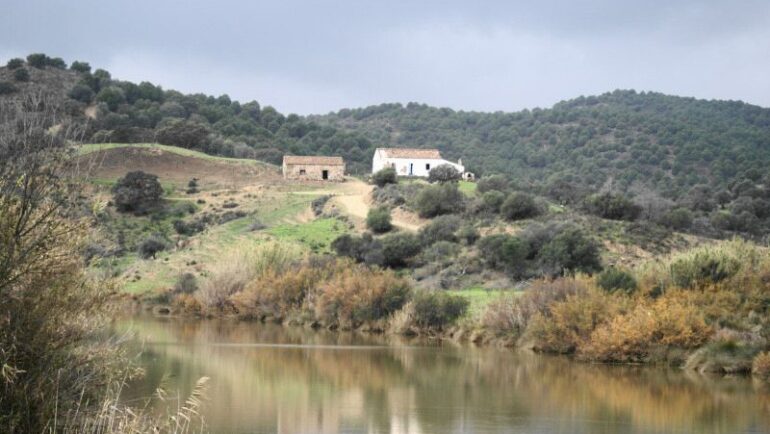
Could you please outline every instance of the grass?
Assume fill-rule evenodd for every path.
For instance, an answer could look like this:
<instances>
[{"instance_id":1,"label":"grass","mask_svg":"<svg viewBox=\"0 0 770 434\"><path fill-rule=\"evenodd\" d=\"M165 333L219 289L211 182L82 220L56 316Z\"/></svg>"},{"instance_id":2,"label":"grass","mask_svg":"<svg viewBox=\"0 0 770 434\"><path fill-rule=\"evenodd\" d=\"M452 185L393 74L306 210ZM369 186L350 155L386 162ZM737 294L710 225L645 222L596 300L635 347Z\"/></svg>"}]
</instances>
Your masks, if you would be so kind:
<instances>
[{"instance_id":1,"label":"grass","mask_svg":"<svg viewBox=\"0 0 770 434\"><path fill-rule=\"evenodd\" d=\"M477 193L477 185L475 182L465 181L459 181L458 186L459 190L467 196L471 197L475 197Z\"/></svg>"},{"instance_id":2,"label":"grass","mask_svg":"<svg viewBox=\"0 0 770 434\"><path fill-rule=\"evenodd\" d=\"M454 295L462 296L467 299L470 303L468 311L468 315L474 316L472 315L480 314L489 303L498 297L510 291L506 290L491 290L478 286L475 286L464 289L450 292ZM523 294L523 291L516 291L516 296Z\"/></svg>"},{"instance_id":3,"label":"grass","mask_svg":"<svg viewBox=\"0 0 770 434\"><path fill-rule=\"evenodd\" d=\"M83 144L76 147L79 156L86 155L99 151L120 148L131 148L154 149L158 149L179 155L198 158L213 161L233 162L234 163L256 165L262 165L266 166L269 164L257 160L223 157L206 154L202 152L189 149L155 143L99 143L97 144Z\"/></svg>"},{"instance_id":4,"label":"grass","mask_svg":"<svg viewBox=\"0 0 770 434\"><path fill-rule=\"evenodd\" d=\"M347 226L342 222L333 218L321 218L307 223L299 224L284 224L271 228L266 232L280 240L295 242L308 246L313 252L328 252L332 241L339 236L347 232Z\"/></svg>"}]
</instances>

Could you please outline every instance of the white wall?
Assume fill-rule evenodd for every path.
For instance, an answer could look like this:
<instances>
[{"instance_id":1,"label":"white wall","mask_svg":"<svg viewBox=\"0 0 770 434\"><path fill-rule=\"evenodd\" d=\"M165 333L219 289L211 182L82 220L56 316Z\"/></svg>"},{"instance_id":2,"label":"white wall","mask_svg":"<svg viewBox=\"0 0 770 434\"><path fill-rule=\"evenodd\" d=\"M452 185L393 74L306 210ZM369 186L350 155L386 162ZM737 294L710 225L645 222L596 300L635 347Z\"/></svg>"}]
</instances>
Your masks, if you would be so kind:
<instances>
[{"instance_id":1,"label":"white wall","mask_svg":"<svg viewBox=\"0 0 770 434\"><path fill-rule=\"evenodd\" d=\"M431 169L444 164L448 164L452 166L462 174L464 171L464 166L441 159L420 159L416 158L412 159L404 158L387 158L382 156L380 152L376 152L373 159L372 174L386 167L395 167L398 176L406 176L427 177Z\"/></svg>"}]
</instances>

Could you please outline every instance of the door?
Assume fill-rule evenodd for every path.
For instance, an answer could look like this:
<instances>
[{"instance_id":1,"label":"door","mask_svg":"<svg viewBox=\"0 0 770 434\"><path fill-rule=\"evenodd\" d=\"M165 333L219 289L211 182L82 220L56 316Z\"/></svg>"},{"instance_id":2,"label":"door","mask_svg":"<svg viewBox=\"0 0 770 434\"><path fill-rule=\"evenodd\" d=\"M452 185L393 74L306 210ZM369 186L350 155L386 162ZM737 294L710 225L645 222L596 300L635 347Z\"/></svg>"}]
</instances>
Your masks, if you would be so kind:
<instances>
[{"instance_id":1,"label":"door","mask_svg":"<svg viewBox=\"0 0 770 434\"><path fill-rule=\"evenodd\" d=\"M410 163L409 168L409 175L412 176L413 176L413 168L414 164L412 163Z\"/></svg>"},{"instance_id":2,"label":"door","mask_svg":"<svg viewBox=\"0 0 770 434\"><path fill-rule=\"evenodd\" d=\"M329 175L329 171L327 170L322 170L322 179L324 180L328 180Z\"/></svg>"}]
</instances>

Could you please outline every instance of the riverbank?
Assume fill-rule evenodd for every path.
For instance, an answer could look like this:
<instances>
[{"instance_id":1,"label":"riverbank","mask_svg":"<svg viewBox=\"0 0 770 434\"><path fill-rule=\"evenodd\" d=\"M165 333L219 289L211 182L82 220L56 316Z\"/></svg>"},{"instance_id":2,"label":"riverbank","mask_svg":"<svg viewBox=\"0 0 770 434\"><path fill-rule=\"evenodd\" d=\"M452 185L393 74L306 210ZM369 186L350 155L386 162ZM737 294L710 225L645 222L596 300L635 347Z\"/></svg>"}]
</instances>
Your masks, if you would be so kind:
<instances>
[{"instance_id":1,"label":"riverbank","mask_svg":"<svg viewBox=\"0 0 770 434\"><path fill-rule=\"evenodd\" d=\"M197 291L168 293L159 310L168 314L207 317L226 317L319 329L344 330L424 336L489 345L530 348L538 352L569 355L578 360L604 363L665 364L702 372L729 374L750 372L767 379L770 294L770 258L766 249L741 241L729 241L647 262L633 269L609 269L596 276L577 276L535 281L523 294L503 293L481 309L469 313L467 300L448 291L413 291L408 279L390 270L383 270L328 257L301 260L290 248L279 245L262 245L248 252L239 251L238 258L225 258L222 265Z\"/></svg>"}]
</instances>

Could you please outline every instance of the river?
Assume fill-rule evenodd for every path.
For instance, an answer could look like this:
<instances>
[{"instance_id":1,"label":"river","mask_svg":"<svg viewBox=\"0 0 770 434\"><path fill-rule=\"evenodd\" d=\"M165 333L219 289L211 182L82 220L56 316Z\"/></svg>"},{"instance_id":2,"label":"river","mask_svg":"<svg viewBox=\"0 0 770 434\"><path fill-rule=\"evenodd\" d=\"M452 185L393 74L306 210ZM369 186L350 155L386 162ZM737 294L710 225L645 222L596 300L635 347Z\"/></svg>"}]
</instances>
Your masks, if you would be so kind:
<instances>
[{"instance_id":1,"label":"river","mask_svg":"<svg viewBox=\"0 0 770 434\"><path fill-rule=\"evenodd\" d=\"M161 387L171 396L187 396L199 377L211 377L202 414L211 433L588 433L770 433L770 389L747 377L720 378L706 377L682 370L653 367L592 365L522 351L358 334L306 330L302 328L218 320L191 320L146 318L140 317L118 322L118 331L132 331L134 344L144 350L139 360L147 374L130 386L123 397L129 402L140 402Z\"/></svg>"}]
</instances>

